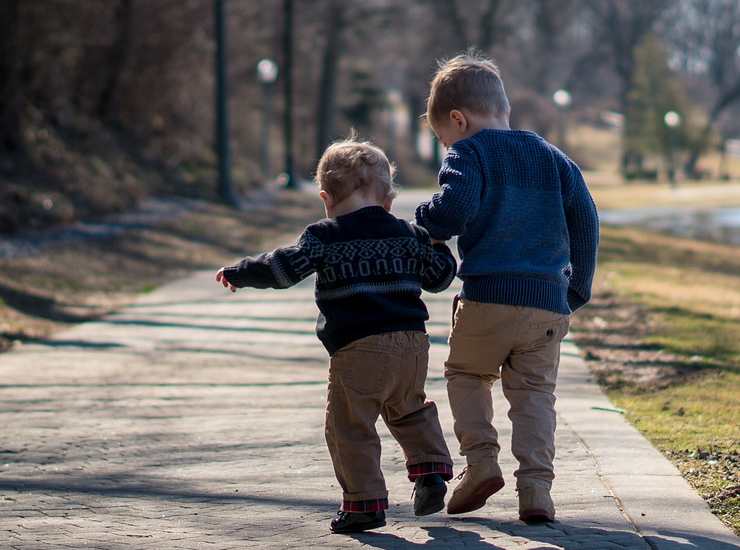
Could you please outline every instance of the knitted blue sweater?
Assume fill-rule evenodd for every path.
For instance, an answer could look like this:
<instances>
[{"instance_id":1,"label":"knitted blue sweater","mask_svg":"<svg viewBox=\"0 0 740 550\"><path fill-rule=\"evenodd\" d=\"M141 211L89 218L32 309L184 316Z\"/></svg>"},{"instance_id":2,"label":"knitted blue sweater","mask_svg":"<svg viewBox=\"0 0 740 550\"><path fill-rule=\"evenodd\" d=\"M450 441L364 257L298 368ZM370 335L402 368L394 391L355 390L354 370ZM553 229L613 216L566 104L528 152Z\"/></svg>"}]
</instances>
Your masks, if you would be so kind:
<instances>
[{"instance_id":1,"label":"knitted blue sweater","mask_svg":"<svg viewBox=\"0 0 740 550\"><path fill-rule=\"evenodd\" d=\"M416 212L416 223L426 228L433 239L446 240L457 234L461 264L457 275L463 280L462 297L474 301L533 307L568 314L587 303L590 298L599 238L599 224L595 206L578 166L559 150L535 133L526 131L485 129L468 138L455 143L448 151L439 174L440 191L430 201L419 206Z\"/></svg>"}]
</instances>

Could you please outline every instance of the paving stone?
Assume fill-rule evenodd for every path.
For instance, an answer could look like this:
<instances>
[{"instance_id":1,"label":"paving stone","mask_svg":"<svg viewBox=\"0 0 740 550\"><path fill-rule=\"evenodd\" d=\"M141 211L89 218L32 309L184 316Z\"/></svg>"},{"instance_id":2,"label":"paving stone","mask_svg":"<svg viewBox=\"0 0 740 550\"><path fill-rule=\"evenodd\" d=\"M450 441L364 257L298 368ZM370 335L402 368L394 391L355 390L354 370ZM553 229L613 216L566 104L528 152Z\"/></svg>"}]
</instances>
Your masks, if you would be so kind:
<instances>
[{"instance_id":1,"label":"paving stone","mask_svg":"<svg viewBox=\"0 0 740 550\"><path fill-rule=\"evenodd\" d=\"M194 548L423 548L537 549L552 548L628 548L643 549L736 548L737 539L721 528L694 494L679 482L674 469L622 419L591 410L607 402L568 342L559 382L556 480L553 491L560 521L549 526L528 526L518 521L506 403L498 386L495 391L496 421L502 441L501 464L509 484L482 509L461 518L444 515L414 518L401 452L384 426L378 428L383 441L383 465L390 492L388 526L373 533L349 537L329 534L327 526L341 498L324 442L323 427L327 357L313 334L316 310L310 281L287 291L243 291L234 296L215 285L211 271L166 285L114 315L66 331L47 344L25 345L0 357L0 421L5 432L0 457L0 548ZM453 455L457 449L442 373L453 289L443 294L424 296L430 309L432 341L428 395L438 403L444 432ZM619 496L628 512L649 506L655 523L638 525L648 530L651 547L637 531L634 516L620 512L613 495ZM667 519L675 508L692 514L691 533L683 532ZM649 501L638 478L622 479L638 465L652 475ZM417 193L404 193L400 206L406 210L423 197ZM640 452L623 449L626 441Z\"/></svg>"}]
</instances>

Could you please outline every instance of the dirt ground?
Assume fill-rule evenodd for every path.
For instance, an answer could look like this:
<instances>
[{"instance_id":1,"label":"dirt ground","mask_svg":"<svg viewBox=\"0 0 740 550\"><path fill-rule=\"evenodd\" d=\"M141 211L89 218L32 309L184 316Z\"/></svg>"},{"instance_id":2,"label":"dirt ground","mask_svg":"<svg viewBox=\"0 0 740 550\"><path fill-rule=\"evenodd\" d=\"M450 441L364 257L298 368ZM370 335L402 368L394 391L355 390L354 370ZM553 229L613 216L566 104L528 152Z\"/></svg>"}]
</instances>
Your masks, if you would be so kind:
<instances>
[{"instance_id":1,"label":"dirt ground","mask_svg":"<svg viewBox=\"0 0 740 550\"><path fill-rule=\"evenodd\" d=\"M130 301L137 294L150 291L160 285L197 269L215 269L242 256L257 252L269 241L286 232L294 232L302 226L323 216L319 201L312 201L308 194L285 192L279 193L270 203L257 208L238 211L220 204L204 201L196 211L154 227L131 230L116 238L84 241L44 250L42 254L9 260L0 260L0 351L12 346L45 339L52 333L74 324L97 318Z\"/></svg>"},{"instance_id":2,"label":"dirt ground","mask_svg":"<svg viewBox=\"0 0 740 550\"><path fill-rule=\"evenodd\" d=\"M627 417L674 463L689 482L709 504L710 509L740 534L740 456L736 442L726 441L722 425L726 420L727 410L713 419L705 405L696 406L695 402L715 395L719 403L722 397L716 387L731 387L724 378L729 368L725 364L708 364L705 357L681 355L669 352L657 345L643 342L659 329L661 320L646 305L633 302L602 287L597 287L591 304L574 318L571 335L578 345L588 365L615 404L624 408Z\"/></svg>"}]
</instances>

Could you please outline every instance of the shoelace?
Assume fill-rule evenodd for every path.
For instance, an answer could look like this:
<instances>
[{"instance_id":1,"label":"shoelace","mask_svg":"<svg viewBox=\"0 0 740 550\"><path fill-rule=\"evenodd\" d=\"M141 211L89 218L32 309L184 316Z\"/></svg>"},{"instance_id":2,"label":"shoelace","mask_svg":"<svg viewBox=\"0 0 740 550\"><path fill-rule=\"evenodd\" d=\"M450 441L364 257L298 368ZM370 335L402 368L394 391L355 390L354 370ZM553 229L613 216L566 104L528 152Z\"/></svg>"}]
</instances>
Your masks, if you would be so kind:
<instances>
[{"instance_id":1,"label":"shoelace","mask_svg":"<svg viewBox=\"0 0 740 550\"><path fill-rule=\"evenodd\" d=\"M414 488L413 486L412 492L410 498L410 500L413 500L415 495L416 489L416 483L414 483Z\"/></svg>"}]
</instances>

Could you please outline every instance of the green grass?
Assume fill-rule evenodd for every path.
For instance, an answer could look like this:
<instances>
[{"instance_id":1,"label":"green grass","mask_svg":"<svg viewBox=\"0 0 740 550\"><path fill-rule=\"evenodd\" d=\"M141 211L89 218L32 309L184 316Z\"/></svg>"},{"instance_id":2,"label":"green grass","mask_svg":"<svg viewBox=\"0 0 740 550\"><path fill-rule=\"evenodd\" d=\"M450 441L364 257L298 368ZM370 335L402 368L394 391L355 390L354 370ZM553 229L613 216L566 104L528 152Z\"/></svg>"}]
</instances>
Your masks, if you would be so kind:
<instances>
[{"instance_id":1,"label":"green grass","mask_svg":"<svg viewBox=\"0 0 740 550\"><path fill-rule=\"evenodd\" d=\"M596 285L596 292L612 292L626 302L642 304L649 320L647 333L639 337L641 344L657 346L685 360L686 364L698 362L702 367L689 376L679 376L667 387L653 389L630 385L617 385L607 390L615 405L626 410L628 419L674 462L693 486L707 499L713 511L740 534L740 375L740 248L681 239L633 229L604 227L603 231L599 272Z\"/></svg>"}]
</instances>

